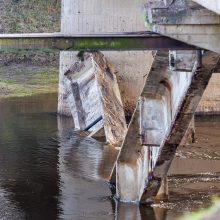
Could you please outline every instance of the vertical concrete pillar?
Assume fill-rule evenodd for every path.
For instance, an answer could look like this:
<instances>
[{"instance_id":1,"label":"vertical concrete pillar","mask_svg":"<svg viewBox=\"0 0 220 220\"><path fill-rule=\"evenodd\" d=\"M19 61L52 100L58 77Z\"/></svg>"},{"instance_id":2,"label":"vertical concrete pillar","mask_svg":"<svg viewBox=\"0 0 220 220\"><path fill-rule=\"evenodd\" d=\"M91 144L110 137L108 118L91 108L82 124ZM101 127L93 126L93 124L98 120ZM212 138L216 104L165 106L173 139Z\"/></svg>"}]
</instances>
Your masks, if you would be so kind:
<instances>
[{"instance_id":1,"label":"vertical concrete pillar","mask_svg":"<svg viewBox=\"0 0 220 220\"><path fill-rule=\"evenodd\" d=\"M163 149L164 143L168 137L177 114L192 80L193 72L184 71L181 67L181 71L176 71L170 70L167 64L168 62L168 53L158 52L155 59L137 106L130 123L127 134L119 155L116 167L116 195L121 201L128 202L133 202L144 201L150 202L155 199L160 199L167 195L167 183L165 176L168 170L160 170L159 175L155 171L156 164L160 164L167 163L166 159L157 161ZM148 183L153 181L155 181L149 186L150 190L146 191L145 190ZM168 154L168 155L176 153L172 150L166 154ZM187 58L189 54L182 54L182 56ZM159 189L159 195L155 198L155 196L158 192ZM146 192L148 193L146 197L145 191Z\"/></svg>"},{"instance_id":2,"label":"vertical concrete pillar","mask_svg":"<svg viewBox=\"0 0 220 220\"><path fill-rule=\"evenodd\" d=\"M128 0L125 5L124 0L75 0L62 0L61 31L62 33L71 34L76 34L83 33L85 34L107 32L130 32L145 31L144 22L144 16L142 12L143 6L145 4L145 0ZM118 72L117 76L123 104L127 115L132 114L136 104L137 99L141 92L143 87L143 83L148 73L153 60L151 51L110 51L108 52L103 52L105 56L115 67ZM63 74L76 60L76 56L77 52L71 52L65 51L60 53L60 68L58 108L58 113L68 116L75 114L72 110L74 105L73 97L70 91L70 83Z\"/></svg>"}]
</instances>

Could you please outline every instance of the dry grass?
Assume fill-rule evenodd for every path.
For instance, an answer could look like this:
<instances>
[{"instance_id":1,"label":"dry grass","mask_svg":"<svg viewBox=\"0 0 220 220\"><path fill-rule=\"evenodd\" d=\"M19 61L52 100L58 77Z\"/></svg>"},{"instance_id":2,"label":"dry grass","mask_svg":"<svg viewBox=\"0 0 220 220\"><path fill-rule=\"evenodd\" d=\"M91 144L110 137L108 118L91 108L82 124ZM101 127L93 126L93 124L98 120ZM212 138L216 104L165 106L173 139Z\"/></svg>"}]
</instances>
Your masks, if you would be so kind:
<instances>
[{"instance_id":1,"label":"dry grass","mask_svg":"<svg viewBox=\"0 0 220 220\"><path fill-rule=\"evenodd\" d=\"M60 0L0 0L0 33L4 33L35 32L55 32L60 30L60 9L61 7Z\"/></svg>"}]
</instances>

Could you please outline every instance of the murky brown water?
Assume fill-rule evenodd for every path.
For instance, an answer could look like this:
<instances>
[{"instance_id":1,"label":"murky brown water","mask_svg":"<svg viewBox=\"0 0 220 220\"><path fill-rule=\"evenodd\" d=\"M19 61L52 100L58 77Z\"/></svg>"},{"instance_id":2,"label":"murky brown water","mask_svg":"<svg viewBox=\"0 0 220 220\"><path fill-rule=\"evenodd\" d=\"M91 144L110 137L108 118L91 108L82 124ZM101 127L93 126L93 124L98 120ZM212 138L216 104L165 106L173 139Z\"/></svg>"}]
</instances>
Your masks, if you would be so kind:
<instances>
[{"instance_id":1,"label":"murky brown water","mask_svg":"<svg viewBox=\"0 0 220 220\"><path fill-rule=\"evenodd\" d=\"M180 147L170 172L169 182L170 190L169 202L154 203L152 207L146 206L139 207L131 204L116 204L112 198L110 190L106 181L117 155L117 151L93 139L80 136L78 132L73 132L71 120L64 118L57 118L56 114L57 96L52 94L25 98L9 99L0 102L0 219L42 219L71 219L75 220L94 219L106 220L110 219L119 220L171 220L185 212L208 206L212 196L220 196L220 117L197 117L197 143L193 146Z\"/></svg>"}]
</instances>

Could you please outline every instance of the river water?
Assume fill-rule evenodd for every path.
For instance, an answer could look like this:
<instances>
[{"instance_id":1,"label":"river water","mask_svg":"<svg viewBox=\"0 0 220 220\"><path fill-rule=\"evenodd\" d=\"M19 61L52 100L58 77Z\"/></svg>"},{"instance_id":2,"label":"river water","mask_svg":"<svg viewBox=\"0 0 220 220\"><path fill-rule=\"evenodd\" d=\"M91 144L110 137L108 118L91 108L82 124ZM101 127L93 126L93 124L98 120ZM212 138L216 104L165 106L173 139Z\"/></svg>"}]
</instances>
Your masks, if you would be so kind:
<instances>
[{"instance_id":1,"label":"river water","mask_svg":"<svg viewBox=\"0 0 220 220\"><path fill-rule=\"evenodd\" d=\"M111 195L107 180L118 152L112 148L91 138L87 138L73 130L73 125L70 119L57 117L56 113L57 101L56 93L32 97L0 100L0 220L45 219L65 219L82 220L86 219L103 220L152 220L171 220L184 213L208 206L212 197L220 195L220 116L212 117L208 116L202 117L196 117L197 135L197 140L196 144L180 148L170 170L169 185L170 196L168 202L162 202L148 206L144 205L139 207L133 204L116 204Z\"/></svg>"}]
</instances>

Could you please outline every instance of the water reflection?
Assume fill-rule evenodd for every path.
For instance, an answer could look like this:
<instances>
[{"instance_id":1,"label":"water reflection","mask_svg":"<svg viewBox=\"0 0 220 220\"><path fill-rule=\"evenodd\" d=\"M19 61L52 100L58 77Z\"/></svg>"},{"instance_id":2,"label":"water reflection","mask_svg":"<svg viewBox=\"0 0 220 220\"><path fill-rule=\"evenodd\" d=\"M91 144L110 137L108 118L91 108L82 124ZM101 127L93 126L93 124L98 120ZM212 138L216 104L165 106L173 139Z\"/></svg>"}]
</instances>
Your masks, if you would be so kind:
<instances>
[{"instance_id":1,"label":"water reflection","mask_svg":"<svg viewBox=\"0 0 220 220\"><path fill-rule=\"evenodd\" d=\"M118 151L91 138L86 138L84 134L74 131L72 119L56 116L57 97L53 94L48 95L18 99L5 100L0 102L0 219L65 219L82 220L86 219L119 220L167 220L175 219L184 212L209 204L212 195L219 195L220 190L219 161L217 156L220 151L219 141L220 123L220 117L210 122L201 120L198 125L197 133L204 146L198 141L197 146L181 148L171 170L172 174L169 179L170 189L170 197L168 202L155 204L151 207L144 205L140 207L134 204L126 204L116 203L111 194L107 181L117 155ZM215 152L215 160L198 160L195 153L199 151L202 158L212 157L211 150ZM206 130L210 128L210 123L214 129L207 142ZM182 155L188 155L190 158L183 158ZM195 148L196 152L191 154ZM200 174L202 172L210 172Z\"/></svg>"},{"instance_id":2,"label":"water reflection","mask_svg":"<svg viewBox=\"0 0 220 220\"><path fill-rule=\"evenodd\" d=\"M59 170L61 183L60 188L60 202L62 212L59 219L99 219L130 220L140 220L144 219L157 220L166 220L166 209L156 208L152 208L149 206L139 206L135 204L124 204L118 203L112 198L106 182L105 182L108 178L118 153L113 147L104 145L101 143L91 138L83 137L78 132L74 132L73 129L68 129L69 123L65 120L59 120L59 141L60 145L59 152Z\"/></svg>"},{"instance_id":3,"label":"water reflection","mask_svg":"<svg viewBox=\"0 0 220 220\"><path fill-rule=\"evenodd\" d=\"M156 208L154 208L150 206L144 205L139 206L134 204L129 204L119 203L116 205L117 209L115 220L143 220L147 219L152 220L166 220L167 209L161 208L154 207Z\"/></svg>"},{"instance_id":4,"label":"water reflection","mask_svg":"<svg viewBox=\"0 0 220 220\"><path fill-rule=\"evenodd\" d=\"M53 95L47 102L41 102L41 97L27 98L25 102L23 99L10 99L0 103L0 186L4 191L4 198L7 202L1 207L0 214L6 219L23 219L20 217L13 218L17 215L17 210L24 215L24 219L52 219L56 219L58 208L58 188L59 176L57 168L58 158L58 150L56 145L49 138L56 128L56 116L50 113L54 108L53 101L57 97ZM5 213L3 210L11 207L11 203L15 208Z\"/></svg>"}]
</instances>

